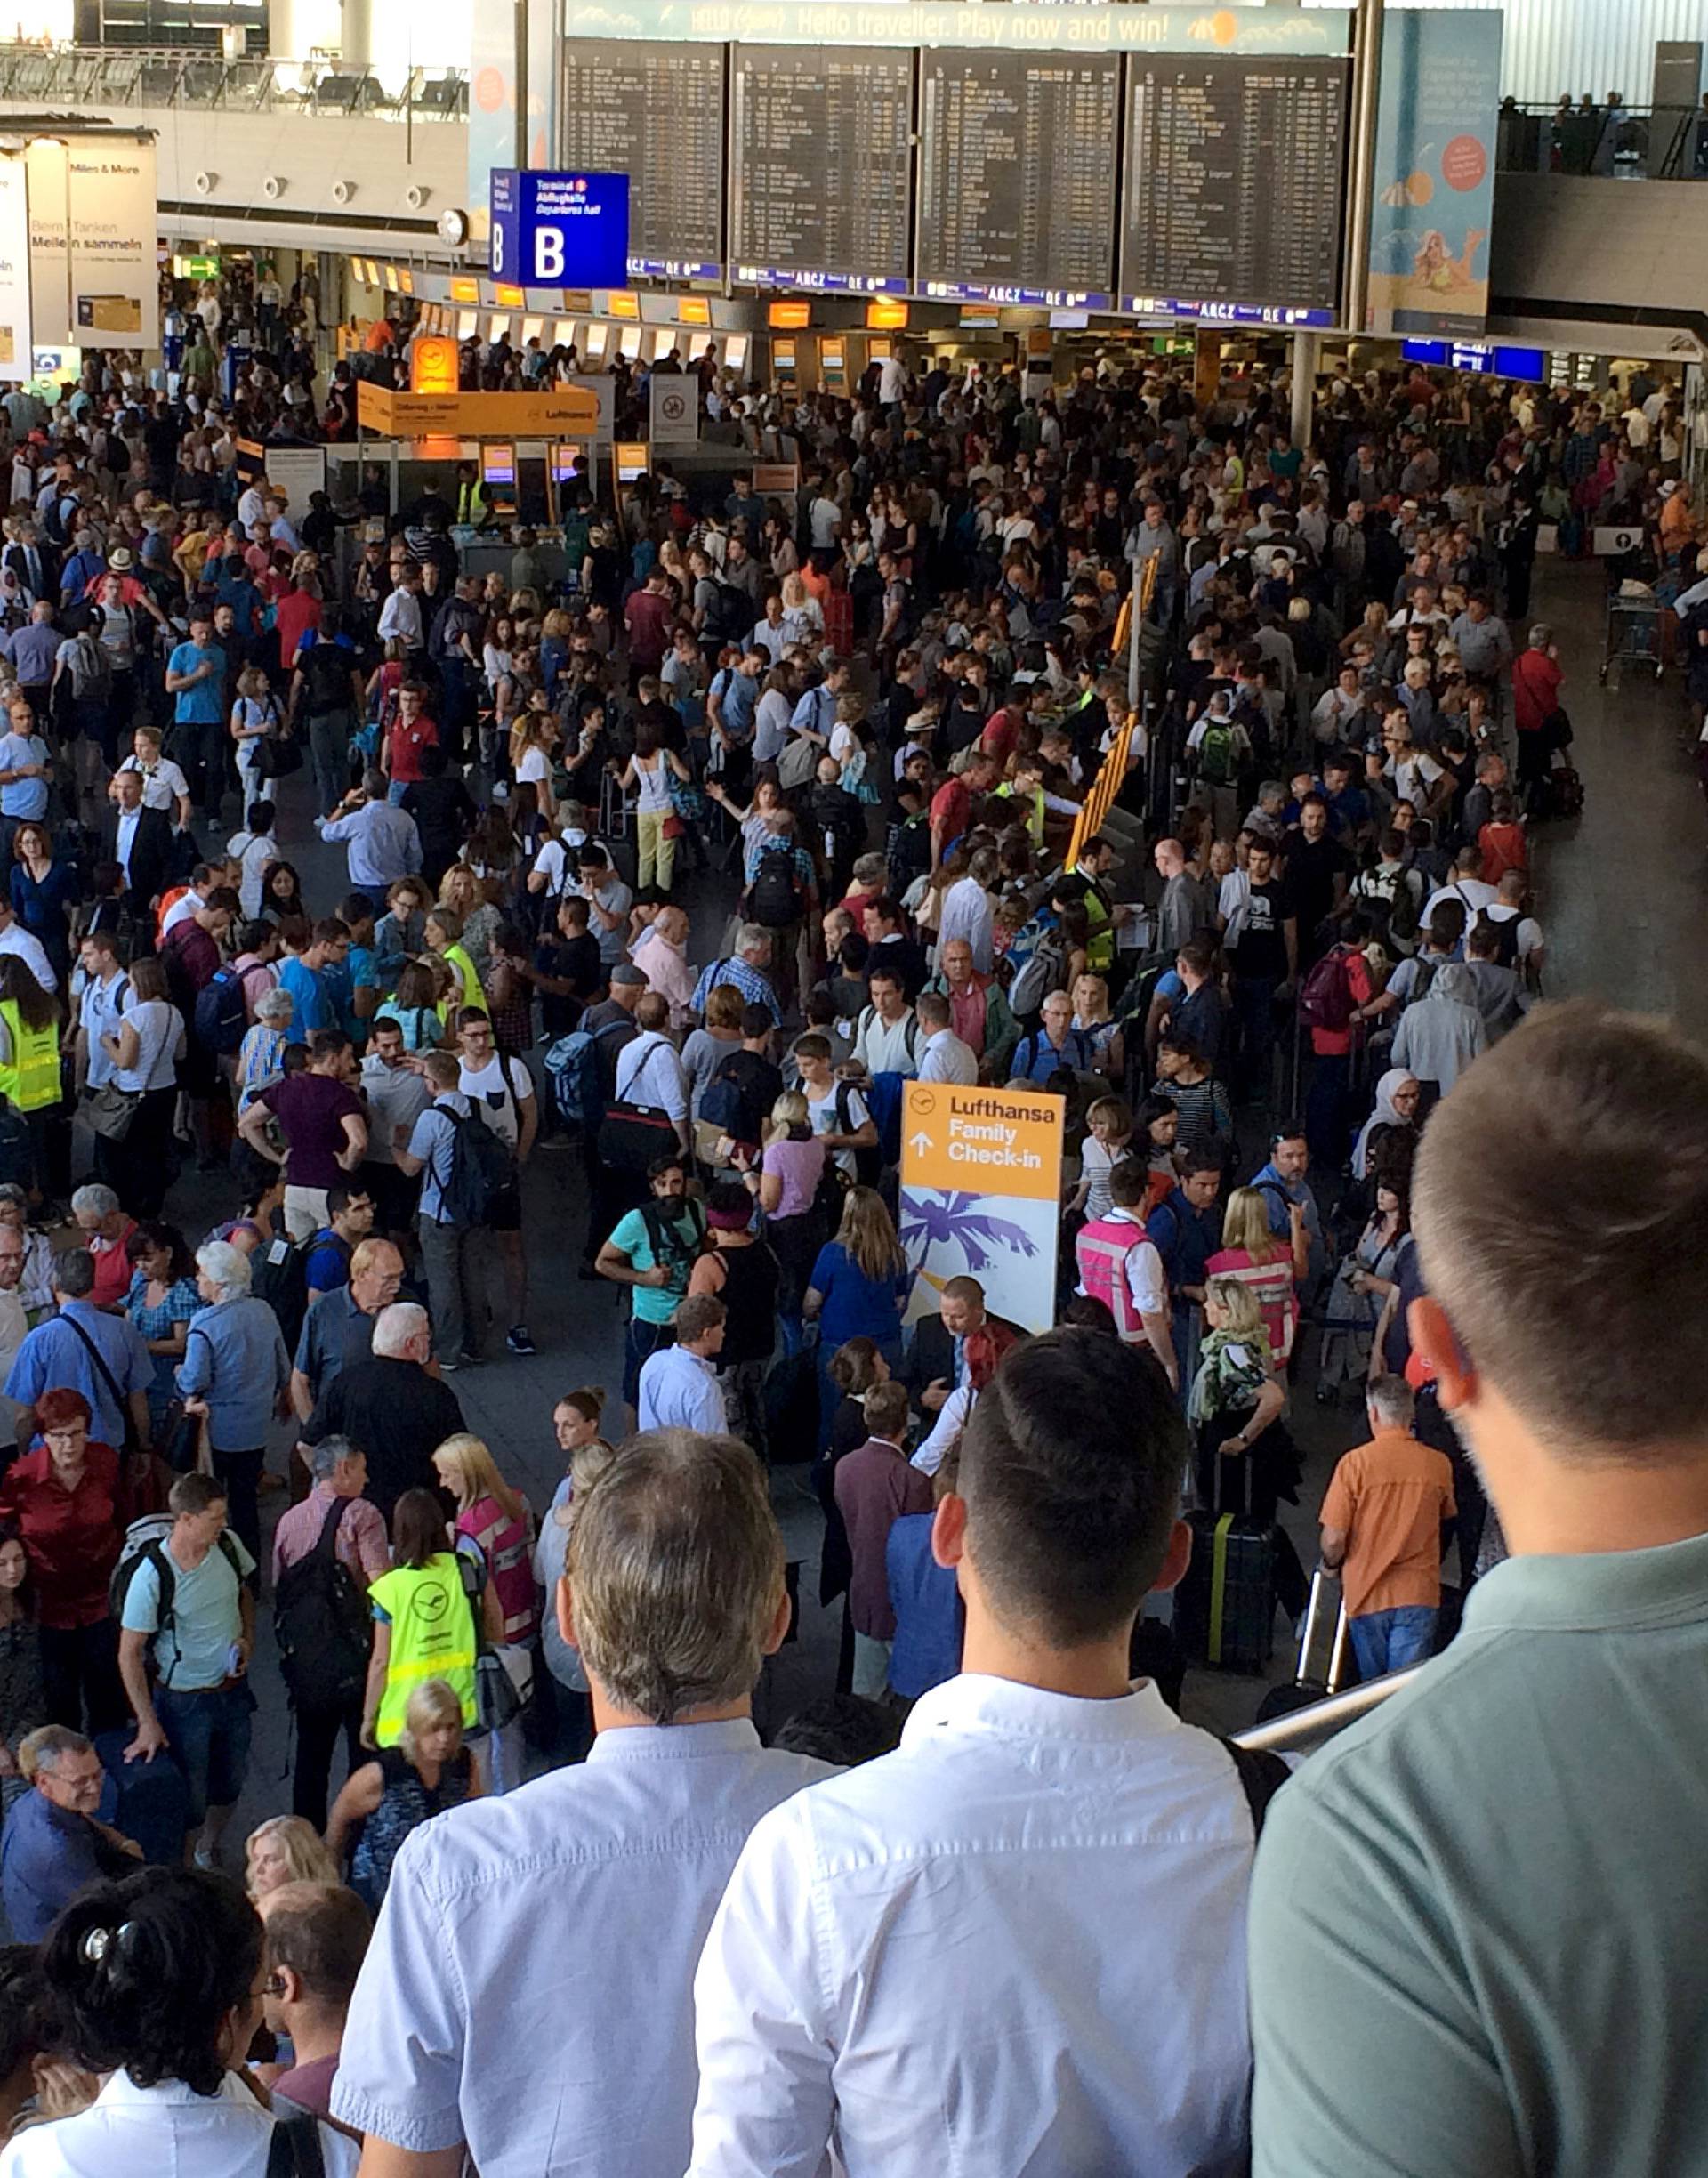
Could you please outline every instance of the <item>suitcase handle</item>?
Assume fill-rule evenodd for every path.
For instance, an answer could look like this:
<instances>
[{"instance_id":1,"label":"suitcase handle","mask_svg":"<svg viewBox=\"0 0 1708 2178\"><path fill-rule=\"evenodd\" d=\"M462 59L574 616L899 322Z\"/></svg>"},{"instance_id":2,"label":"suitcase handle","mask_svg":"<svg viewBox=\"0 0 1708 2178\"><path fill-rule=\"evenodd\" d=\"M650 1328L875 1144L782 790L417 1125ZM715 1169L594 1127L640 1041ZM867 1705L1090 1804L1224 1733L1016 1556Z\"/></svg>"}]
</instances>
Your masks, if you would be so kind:
<instances>
[{"instance_id":1,"label":"suitcase handle","mask_svg":"<svg viewBox=\"0 0 1708 2178\"><path fill-rule=\"evenodd\" d=\"M1252 1504L1252 1448L1249 1443L1245 1451L1237 1456L1237 1463L1243 1472L1245 1486L1245 1502L1241 1512L1244 1517L1250 1518ZM1213 1464L1213 1515L1219 1518L1222 1512L1221 1496L1223 1457L1219 1449L1214 1454Z\"/></svg>"}]
</instances>

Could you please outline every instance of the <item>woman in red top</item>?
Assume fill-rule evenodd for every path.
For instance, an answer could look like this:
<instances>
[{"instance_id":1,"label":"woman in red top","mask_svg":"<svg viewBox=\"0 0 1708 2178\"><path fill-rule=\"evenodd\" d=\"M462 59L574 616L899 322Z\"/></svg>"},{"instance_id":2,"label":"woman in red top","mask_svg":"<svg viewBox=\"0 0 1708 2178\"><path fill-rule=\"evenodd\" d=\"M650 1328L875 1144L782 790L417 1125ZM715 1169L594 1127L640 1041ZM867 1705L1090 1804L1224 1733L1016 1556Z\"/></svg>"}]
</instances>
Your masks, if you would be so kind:
<instances>
[{"instance_id":1,"label":"woman in red top","mask_svg":"<svg viewBox=\"0 0 1708 2178\"><path fill-rule=\"evenodd\" d=\"M72 1197L72 1214L95 1263L95 1283L90 1297L97 1308L114 1312L121 1309L129 1289L132 1270L127 1245L136 1228L135 1221L125 1214L115 1191L99 1182L80 1187Z\"/></svg>"},{"instance_id":2,"label":"woman in red top","mask_svg":"<svg viewBox=\"0 0 1708 2178\"><path fill-rule=\"evenodd\" d=\"M1249 1187L1234 1190L1223 1217L1222 1247L1206 1260L1205 1278L1227 1276L1249 1287L1259 1303L1276 1368L1283 1373L1292 1351L1299 1322L1295 1285L1305 1277L1309 1246L1295 1205L1288 1241L1270 1232L1266 1198L1259 1190Z\"/></svg>"},{"instance_id":3,"label":"woman in red top","mask_svg":"<svg viewBox=\"0 0 1708 2178\"><path fill-rule=\"evenodd\" d=\"M16 1521L27 1549L36 1593L47 1706L52 1721L93 1735L123 1723L127 1713L117 1669L117 1630L109 1609L108 1584L118 1556L125 1520L119 1456L111 1447L88 1440L91 1408L78 1392L62 1388L44 1392L34 1408L35 1440L31 1450L14 1463L0 1483L0 1517Z\"/></svg>"},{"instance_id":4,"label":"woman in red top","mask_svg":"<svg viewBox=\"0 0 1708 2178\"><path fill-rule=\"evenodd\" d=\"M1491 819L1478 830L1478 843L1482 858L1480 874L1483 883L1497 886L1508 870L1527 871L1527 848L1524 828L1518 819L1516 802L1511 794L1503 790L1496 792L1491 798Z\"/></svg>"}]
</instances>

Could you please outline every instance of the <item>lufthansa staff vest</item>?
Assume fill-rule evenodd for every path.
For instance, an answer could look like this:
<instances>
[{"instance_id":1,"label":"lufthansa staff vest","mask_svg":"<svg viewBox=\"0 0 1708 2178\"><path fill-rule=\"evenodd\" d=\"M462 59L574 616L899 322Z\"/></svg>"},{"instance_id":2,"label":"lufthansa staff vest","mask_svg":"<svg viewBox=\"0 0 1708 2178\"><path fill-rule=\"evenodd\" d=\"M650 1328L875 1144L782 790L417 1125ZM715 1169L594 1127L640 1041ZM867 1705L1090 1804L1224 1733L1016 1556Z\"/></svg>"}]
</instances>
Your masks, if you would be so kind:
<instances>
[{"instance_id":1,"label":"lufthansa staff vest","mask_svg":"<svg viewBox=\"0 0 1708 2178\"><path fill-rule=\"evenodd\" d=\"M461 1701L465 1729L476 1723L475 1678L477 1640L472 1608L464 1590L456 1558L447 1552L436 1553L422 1569L397 1568L371 1583L369 1595L391 1620L391 1641L386 1679L376 1721L375 1739L380 1746L396 1746L403 1729L408 1700L415 1690L428 1680L445 1680Z\"/></svg>"}]
</instances>

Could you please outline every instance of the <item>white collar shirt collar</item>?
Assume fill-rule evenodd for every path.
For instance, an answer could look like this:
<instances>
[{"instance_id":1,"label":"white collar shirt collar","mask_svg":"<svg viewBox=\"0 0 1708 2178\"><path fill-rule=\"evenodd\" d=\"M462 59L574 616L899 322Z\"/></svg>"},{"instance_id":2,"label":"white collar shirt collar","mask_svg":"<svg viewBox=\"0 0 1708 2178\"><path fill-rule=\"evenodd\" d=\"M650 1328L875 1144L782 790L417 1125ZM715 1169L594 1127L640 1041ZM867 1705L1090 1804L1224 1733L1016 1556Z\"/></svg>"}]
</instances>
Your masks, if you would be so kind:
<instances>
[{"instance_id":1,"label":"white collar shirt collar","mask_svg":"<svg viewBox=\"0 0 1708 2178\"><path fill-rule=\"evenodd\" d=\"M233 2072L226 2072L217 2094L205 2098L176 2079L143 2089L122 2069L108 2077L93 2104L71 2117L30 2129L12 2140L4 2158L8 2178L101 2178L123 2168L169 2172L173 2178L264 2178L275 2121ZM319 2140L327 2178L352 2178L360 2155L359 2143L322 2125Z\"/></svg>"},{"instance_id":2,"label":"white collar shirt collar","mask_svg":"<svg viewBox=\"0 0 1708 2178\"><path fill-rule=\"evenodd\" d=\"M832 2142L861 2178L916 2178L922 2141L933 2142L935 2168L960 2178L1079 2172L1209 2173L1241 2167L1250 2082L1243 1932L1254 1837L1249 1811L1227 1751L1211 1736L1180 1724L1152 1684L1116 1701L1078 1700L987 1676L964 1674L932 1690L914 1706L898 1752L795 1796L757 1825L718 1911L695 1984L700 2083L690 2178L812 2178Z\"/></svg>"}]
</instances>

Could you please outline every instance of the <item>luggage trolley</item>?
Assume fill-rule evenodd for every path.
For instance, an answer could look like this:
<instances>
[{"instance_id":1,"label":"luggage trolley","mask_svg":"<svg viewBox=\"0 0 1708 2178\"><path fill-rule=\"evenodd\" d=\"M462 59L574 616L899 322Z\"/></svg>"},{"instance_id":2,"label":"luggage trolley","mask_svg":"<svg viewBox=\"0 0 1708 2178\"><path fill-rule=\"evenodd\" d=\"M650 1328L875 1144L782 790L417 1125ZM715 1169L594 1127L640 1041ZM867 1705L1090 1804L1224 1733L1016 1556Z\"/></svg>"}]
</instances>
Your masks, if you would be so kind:
<instances>
[{"instance_id":1,"label":"luggage trolley","mask_svg":"<svg viewBox=\"0 0 1708 2178\"><path fill-rule=\"evenodd\" d=\"M1657 681L1663 671L1661 625L1664 609L1654 587L1628 578L1609 593L1607 600L1606 654L1599 676L1605 686L1611 668L1629 663L1647 665Z\"/></svg>"}]
</instances>

